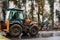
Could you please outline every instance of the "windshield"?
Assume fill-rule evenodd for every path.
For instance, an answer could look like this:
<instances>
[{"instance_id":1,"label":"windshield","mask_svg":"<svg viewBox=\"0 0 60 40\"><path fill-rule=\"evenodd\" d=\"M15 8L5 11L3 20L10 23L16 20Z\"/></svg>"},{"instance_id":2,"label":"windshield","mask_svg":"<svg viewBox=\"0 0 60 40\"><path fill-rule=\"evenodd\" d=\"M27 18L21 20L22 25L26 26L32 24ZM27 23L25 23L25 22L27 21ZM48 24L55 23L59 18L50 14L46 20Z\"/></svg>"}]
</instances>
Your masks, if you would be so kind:
<instances>
[{"instance_id":1,"label":"windshield","mask_svg":"<svg viewBox=\"0 0 60 40\"><path fill-rule=\"evenodd\" d=\"M11 20L20 19L24 19L23 15L23 11L12 10L8 10L10 11L7 11L6 16L6 20L10 19Z\"/></svg>"},{"instance_id":2,"label":"windshield","mask_svg":"<svg viewBox=\"0 0 60 40\"><path fill-rule=\"evenodd\" d=\"M18 16L19 14L18 18L20 19L24 19L23 14L21 11L18 11Z\"/></svg>"}]
</instances>

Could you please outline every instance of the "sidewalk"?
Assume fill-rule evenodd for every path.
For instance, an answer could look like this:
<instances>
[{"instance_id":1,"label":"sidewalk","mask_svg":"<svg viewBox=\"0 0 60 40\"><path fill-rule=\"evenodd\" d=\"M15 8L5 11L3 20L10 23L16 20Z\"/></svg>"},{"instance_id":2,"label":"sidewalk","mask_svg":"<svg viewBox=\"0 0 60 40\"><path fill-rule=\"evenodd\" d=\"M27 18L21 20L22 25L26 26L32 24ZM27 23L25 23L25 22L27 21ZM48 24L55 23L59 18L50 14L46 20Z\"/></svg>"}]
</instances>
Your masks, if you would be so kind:
<instances>
[{"instance_id":1,"label":"sidewalk","mask_svg":"<svg viewBox=\"0 0 60 40\"><path fill-rule=\"evenodd\" d=\"M4 32L0 31L0 40L11 40L7 38L2 35L6 35Z\"/></svg>"},{"instance_id":2,"label":"sidewalk","mask_svg":"<svg viewBox=\"0 0 60 40\"><path fill-rule=\"evenodd\" d=\"M3 36L0 36L0 40L11 40Z\"/></svg>"},{"instance_id":3,"label":"sidewalk","mask_svg":"<svg viewBox=\"0 0 60 40\"><path fill-rule=\"evenodd\" d=\"M60 36L60 31L39 31L40 36L46 37L55 36Z\"/></svg>"}]
</instances>

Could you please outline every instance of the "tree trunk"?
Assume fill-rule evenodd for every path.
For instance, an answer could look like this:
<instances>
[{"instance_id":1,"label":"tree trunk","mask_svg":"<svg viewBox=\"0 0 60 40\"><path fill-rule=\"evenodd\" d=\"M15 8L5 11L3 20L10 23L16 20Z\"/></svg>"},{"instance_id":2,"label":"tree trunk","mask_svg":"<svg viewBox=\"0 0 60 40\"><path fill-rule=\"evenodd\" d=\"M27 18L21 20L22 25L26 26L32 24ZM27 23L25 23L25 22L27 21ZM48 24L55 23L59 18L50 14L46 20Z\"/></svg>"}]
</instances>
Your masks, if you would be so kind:
<instances>
[{"instance_id":1,"label":"tree trunk","mask_svg":"<svg viewBox=\"0 0 60 40\"><path fill-rule=\"evenodd\" d=\"M33 13L34 8L33 3L33 1L31 0L31 8L30 12L32 17L32 20L34 20Z\"/></svg>"},{"instance_id":2,"label":"tree trunk","mask_svg":"<svg viewBox=\"0 0 60 40\"><path fill-rule=\"evenodd\" d=\"M54 27L54 2L55 0L50 1L52 0L48 0L48 1L50 5L50 9L51 15L50 16L52 20L52 27Z\"/></svg>"},{"instance_id":3,"label":"tree trunk","mask_svg":"<svg viewBox=\"0 0 60 40\"><path fill-rule=\"evenodd\" d=\"M38 25L40 22L40 5L38 3Z\"/></svg>"}]
</instances>

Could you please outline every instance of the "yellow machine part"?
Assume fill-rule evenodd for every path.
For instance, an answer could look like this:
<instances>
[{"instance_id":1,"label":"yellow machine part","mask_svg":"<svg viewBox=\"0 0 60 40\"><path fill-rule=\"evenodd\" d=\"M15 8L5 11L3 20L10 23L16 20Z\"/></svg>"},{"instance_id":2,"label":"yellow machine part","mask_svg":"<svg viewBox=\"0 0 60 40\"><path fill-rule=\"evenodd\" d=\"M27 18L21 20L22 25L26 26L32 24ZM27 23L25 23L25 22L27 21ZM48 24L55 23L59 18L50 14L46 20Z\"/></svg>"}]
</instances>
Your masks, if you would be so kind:
<instances>
[{"instance_id":1,"label":"yellow machine part","mask_svg":"<svg viewBox=\"0 0 60 40\"><path fill-rule=\"evenodd\" d=\"M6 23L6 29L3 31L6 31L8 34L9 30L10 21L8 20Z\"/></svg>"},{"instance_id":2,"label":"yellow machine part","mask_svg":"<svg viewBox=\"0 0 60 40\"><path fill-rule=\"evenodd\" d=\"M33 21L29 19L25 19L25 21L24 25L28 25Z\"/></svg>"}]
</instances>

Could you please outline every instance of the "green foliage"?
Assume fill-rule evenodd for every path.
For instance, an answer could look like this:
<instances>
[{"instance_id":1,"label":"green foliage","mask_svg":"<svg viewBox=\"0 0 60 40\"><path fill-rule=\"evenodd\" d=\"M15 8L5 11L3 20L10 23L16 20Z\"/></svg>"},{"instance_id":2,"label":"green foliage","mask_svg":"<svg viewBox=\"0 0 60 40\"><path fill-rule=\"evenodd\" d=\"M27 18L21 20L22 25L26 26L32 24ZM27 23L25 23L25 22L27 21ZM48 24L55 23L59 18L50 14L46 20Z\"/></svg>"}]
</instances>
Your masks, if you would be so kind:
<instances>
[{"instance_id":1,"label":"green foliage","mask_svg":"<svg viewBox=\"0 0 60 40\"><path fill-rule=\"evenodd\" d=\"M48 0L48 2L50 5L50 10L51 14L50 17L52 20L52 27L54 27L54 11L53 13L54 9L54 1L56 0Z\"/></svg>"},{"instance_id":2,"label":"green foliage","mask_svg":"<svg viewBox=\"0 0 60 40\"><path fill-rule=\"evenodd\" d=\"M18 2L17 1L17 0L11 0L15 2L14 3L16 6Z\"/></svg>"},{"instance_id":3,"label":"green foliage","mask_svg":"<svg viewBox=\"0 0 60 40\"><path fill-rule=\"evenodd\" d=\"M22 0L23 3L26 4L26 0Z\"/></svg>"},{"instance_id":4,"label":"green foliage","mask_svg":"<svg viewBox=\"0 0 60 40\"><path fill-rule=\"evenodd\" d=\"M56 0L48 0L49 5L50 3L50 8L53 8L54 6L54 1Z\"/></svg>"},{"instance_id":5,"label":"green foliage","mask_svg":"<svg viewBox=\"0 0 60 40\"><path fill-rule=\"evenodd\" d=\"M30 13L33 13L34 7L32 2L31 9Z\"/></svg>"},{"instance_id":6,"label":"green foliage","mask_svg":"<svg viewBox=\"0 0 60 40\"><path fill-rule=\"evenodd\" d=\"M54 1L56 0L48 0L48 2L50 5L50 11L53 15L54 5Z\"/></svg>"},{"instance_id":7,"label":"green foliage","mask_svg":"<svg viewBox=\"0 0 60 40\"><path fill-rule=\"evenodd\" d=\"M49 4L52 5L53 4L55 0L48 0Z\"/></svg>"},{"instance_id":8,"label":"green foliage","mask_svg":"<svg viewBox=\"0 0 60 40\"><path fill-rule=\"evenodd\" d=\"M60 2L60 0L59 0L59 4Z\"/></svg>"},{"instance_id":9,"label":"green foliage","mask_svg":"<svg viewBox=\"0 0 60 40\"><path fill-rule=\"evenodd\" d=\"M31 8L30 13L32 17L32 21L33 20L33 16L34 6L32 1L31 6Z\"/></svg>"},{"instance_id":10,"label":"green foliage","mask_svg":"<svg viewBox=\"0 0 60 40\"><path fill-rule=\"evenodd\" d=\"M44 6L45 4L45 0L34 0L37 2L38 6L38 21L40 21L40 13L43 17ZM41 14L41 12L42 12L42 13ZM42 18L42 20L43 20L43 19Z\"/></svg>"},{"instance_id":11,"label":"green foliage","mask_svg":"<svg viewBox=\"0 0 60 40\"><path fill-rule=\"evenodd\" d=\"M41 1L42 0L35 0L37 3Z\"/></svg>"},{"instance_id":12,"label":"green foliage","mask_svg":"<svg viewBox=\"0 0 60 40\"><path fill-rule=\"evenodd\" d=\"M6 0L4 1L3 2L3 9L7 9L7 0Z\"/></svg>"},{"instance_id":13,"label":"green foliage","mask_svg":"<svg viewBox=\"0 0 60 40\"><path fill-rule=\"evenodd\" d=\"M36 0L36 1L38 4L38 11L43 13L44 10L45 0ZM40 9L40 7L41 7L41 8Z\"/></svg>"}]
</instances>

